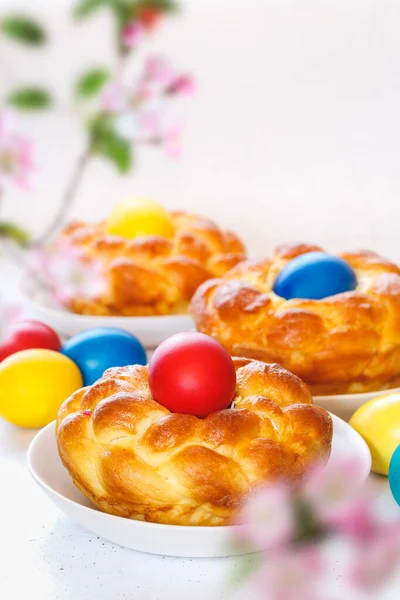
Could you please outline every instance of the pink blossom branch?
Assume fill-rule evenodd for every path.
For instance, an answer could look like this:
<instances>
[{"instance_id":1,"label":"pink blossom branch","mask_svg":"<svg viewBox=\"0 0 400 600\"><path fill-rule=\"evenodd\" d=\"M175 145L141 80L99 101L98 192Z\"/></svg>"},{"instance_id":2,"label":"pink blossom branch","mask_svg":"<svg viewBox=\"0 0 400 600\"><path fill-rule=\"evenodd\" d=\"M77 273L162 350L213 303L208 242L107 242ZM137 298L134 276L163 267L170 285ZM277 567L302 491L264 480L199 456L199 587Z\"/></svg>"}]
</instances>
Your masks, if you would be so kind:
<instances>
[{"instance_id":1,"label":"pink blossom branch","mask_svg":"<svg viewBox=\"0 0 400 600\"><path fill-rule=\"evenodd\" d=\"M88 146L78 159L76 164L61 200L61 203L52 220L40 237L33 243L33 247L39 247L46 243L51 237L62 225L77 195L81 183L87 168L94 153L92 153L95 140L92 139ZM113 79L119 81L122 77L124 67L130 51L126 48L118 48L117 62L115 67Z\"/></svg>"},{"instance_id":2,"label":"pink blossom branch","mask_svg":"<svg viewBox=\"0 0 400 600\"><path fill-rule=\"evenodd\" d=\"M130 98L120 83L124 66L131 50L120 46L112 79L114 83L103 102L103 110L96 118L104 118L106 126L109 115L114 117L135 106L138 111L142 110L142 132L133 136L122 134L120 135L137 145L143 145L164 146L168 154L175 159L179 156L180 146L180 130L176 124L171 124L166 127L154 115L154 108L149 108L147 116L143 110L143 106L155 92L156 96L167 98L181 94L187 95L192 93L194 86L192 78L188 75L180 75L161 57L148 57L144 70L134 90L135 92ZM77 195L80 185L90 161L104 132L100 127L93 127L87 148L78 159L69 182L61 199L61 203L52 220L43 233L31 246L40 248L61 227Z\"/></svg>"}]
</instances>

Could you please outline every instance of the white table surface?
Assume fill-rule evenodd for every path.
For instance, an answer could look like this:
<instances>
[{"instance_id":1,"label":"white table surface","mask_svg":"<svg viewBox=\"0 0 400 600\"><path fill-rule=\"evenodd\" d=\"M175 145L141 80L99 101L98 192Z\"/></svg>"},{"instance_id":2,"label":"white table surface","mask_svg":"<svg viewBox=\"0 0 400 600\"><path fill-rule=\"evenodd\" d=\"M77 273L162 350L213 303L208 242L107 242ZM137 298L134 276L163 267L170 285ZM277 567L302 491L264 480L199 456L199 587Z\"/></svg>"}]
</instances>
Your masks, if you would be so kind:
<instances>
[{"instance_id":1,"label":"white table surface","mask_svg":"<svg viewBox=\"0 0 400 600\"><path fill-rule=\"evenodd\" d=\"M59 512L35 484L26 467L26 450L36 431L14 427L0 419L0 599L17 600L27 597L43 600L187 600L254 600L254 595L239 582L232 584L240 561L253 558L185 559L156 556L128 550L111 544L86 531ZM329 552L330 575L326 582L327 595L325 600L356 599L347 593L338 572L338 564L346 558L340 548L333 546ZM386 478L371 476L369 481L377 483L377 493L383 511L398 514L398 508L391 495ZM379 600L398 600L400 595L400 572L383 593L379 593ZM8 292L13 297L13 272L0 263L0 287L4 290L3 284L6 280Z\"/></svg>"},{"instance_id":2,"label":"white table surface","mask_svg":"<svg viewBox=\"0 0 400 600\"><path fill-rule=\"evenodd\" d=\"M19 600L28 596L45 600L167 600L171 599L210 600L253 600L253 596L239 583L231 587L240 560L252 560L251 556L242 558L198 559L182 559L145 554L118 547L88 532L72 522L57 509L33 481L26 467L26 450L36 431L20 429L0 420L0 598L7 600ZM329 556L331 572L325 588L330 590L329 598L352 600L346 593L341 578L337 576L338 564L344 559L341 550L332 546ZM378 484L378 493L384 509L393 513L398 510L391 496L386 479L374 477ZM379 596L379 600L399 600L400 576Z\"/></svg>"}]
</instances>

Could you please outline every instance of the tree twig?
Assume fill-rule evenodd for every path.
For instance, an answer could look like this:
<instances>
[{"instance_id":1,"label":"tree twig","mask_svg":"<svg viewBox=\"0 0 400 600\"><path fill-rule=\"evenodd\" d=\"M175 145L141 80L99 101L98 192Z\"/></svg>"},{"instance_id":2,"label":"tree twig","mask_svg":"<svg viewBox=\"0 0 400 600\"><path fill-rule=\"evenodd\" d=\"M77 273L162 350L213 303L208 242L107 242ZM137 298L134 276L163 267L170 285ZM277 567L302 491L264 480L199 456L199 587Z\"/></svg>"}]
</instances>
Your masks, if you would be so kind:
<instances>
[{"instance_id":1,"label":"tree twig","mask_svg":"<svg viewBox=\"0 0 400 600\"><path fill-rule=\"evenodd\" d=\"M92 156L92 145L90 144L78 159L69 182L62 198L61 203L54 217L45 230L31 245L34 247L38 247L42 245L61 227L68 212L76 196L80 184Z\"/></svg>"},{"instance_id":2,"label":"tree twig","mask_svg":"<svg viewBox=\"0 0 400 600\"><path fill-rule=\"evenodd\" d=\"M92 137L86 149L78 160L73 171L71 179L68 184L64 194L61 199L61 203L53 219L39 238L32 242L31 247L36 248L41 246L46 243L49 239L62 225L75 198L84 174L92 156L92 152L95 141ZM117 55L117 60L114 75L114 79L119 80L122 78L123 71L129 52L118 46Z\"/></svg>"}]
</instances>

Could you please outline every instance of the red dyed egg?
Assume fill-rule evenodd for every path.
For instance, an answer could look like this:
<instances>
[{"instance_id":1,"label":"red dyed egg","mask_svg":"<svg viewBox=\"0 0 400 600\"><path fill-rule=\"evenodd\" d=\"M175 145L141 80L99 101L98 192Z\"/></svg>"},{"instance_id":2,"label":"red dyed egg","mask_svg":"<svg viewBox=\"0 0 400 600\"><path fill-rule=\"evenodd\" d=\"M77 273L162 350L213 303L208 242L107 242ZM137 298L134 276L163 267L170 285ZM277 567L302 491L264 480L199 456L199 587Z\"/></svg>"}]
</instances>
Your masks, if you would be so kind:
<instances>
[{"instance_id":1,"label":"red dyed egg","mask_svg":"<svg viewBox=\"0 0 400 600\"><path fill-rule=\"evenodd\" d=\"M236 386L236 372L231 358L227 351L217 342L205 334L194 332L187 332L174 335L160 344L154 353L149 365L149 383L151 392L155 400L173 412L191 414L203 418L213 412L227 408L233 400Z\"/></svg>"},{"instance_id":2,"label":"red dyed egg","mask_svg":"<svg viewBox=\"0 0 400 600\"><path fill-rule=\"evenodd\" d=\"M53 329L41 322L32 320L22 320L12 326L7 338L4 342L0 344L0 361L13 354L22 350L31 349L47 349L57 351L61 350L61 343L59 338Z\"/></svg>"}]
</instances>

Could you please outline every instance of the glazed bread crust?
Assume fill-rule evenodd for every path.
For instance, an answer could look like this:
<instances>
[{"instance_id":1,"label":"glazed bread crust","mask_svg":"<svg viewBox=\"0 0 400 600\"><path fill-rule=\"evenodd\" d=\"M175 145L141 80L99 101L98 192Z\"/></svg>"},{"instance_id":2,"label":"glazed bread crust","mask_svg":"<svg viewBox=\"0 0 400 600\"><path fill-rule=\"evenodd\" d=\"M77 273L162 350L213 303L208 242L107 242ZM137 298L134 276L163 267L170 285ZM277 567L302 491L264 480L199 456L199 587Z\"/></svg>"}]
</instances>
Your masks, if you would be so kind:
<instances>
[{"instance_id":1,"label":"glazed bread crust","mask_svg":"<svg viewBox=\"0 0 400 600\"><path fill-rule=\"evenodd\" d=\"M339 294L320 300L292 299L287 301L272 292L275 279L287 262L299 255L313 251L321 251L320 247L301 244L280 246L270 260L243 261L221 278L208 281L199 288L192 300L191 311L199 331L210 335L224 345L231 354L251 357L268 362L277 362L303 379L315 394L354 393L385 389L400 386L400 267L367 250L340 255L353 268L359 285L354 291Z\"/></svg>"},{"instance_id":2,"label":"glazed bread crust","mask_svg":"<svg viewBox=\"0 0 400 600\"><path fill-rule=\"evenodd\" d=\"M104 223L90 224L75 221L69 224L64 230L58 242L63 249L70 248L81 253L82 260L89 266L95 262L102 266L106 283L104 291L95 297L74 297L68 303L68 308L77 313L95 315L119 315L123 316L152 315L187 313L189 302L194 292L201 283L212 277L221 276L239 262L245 258L245 250L243 245L233 232L222 231L210 220L199 216L181 212L173 212L171 216L175 231L174 239L168 240L159 236L143 236L131 240L118 236L107 234Z\"/></svg>"},{"instance_id":3,"label":"glazed bread crust","mask_svg":"<svg viewBox=\"0 0 400 600\"><path fill-rule=\"evenodd\" d=\"M62 405L57 420L57 440L60 456L75 484L95 505L105 512L129 518L176 525L225 525L234 521L240 507L249 492L268 480L280 478L296 483L315 461L326 461L330 453L332 437L332 419L324 409L313 406L309 390L303 382L280 366L247 359L234 358L237 375L237 391L232 408L216 412L202 420L192 415L172 413L154 400L148 387L148 367L136 366L109 369L93 386L79 390Z\"/></svg>"}]
</instances>

